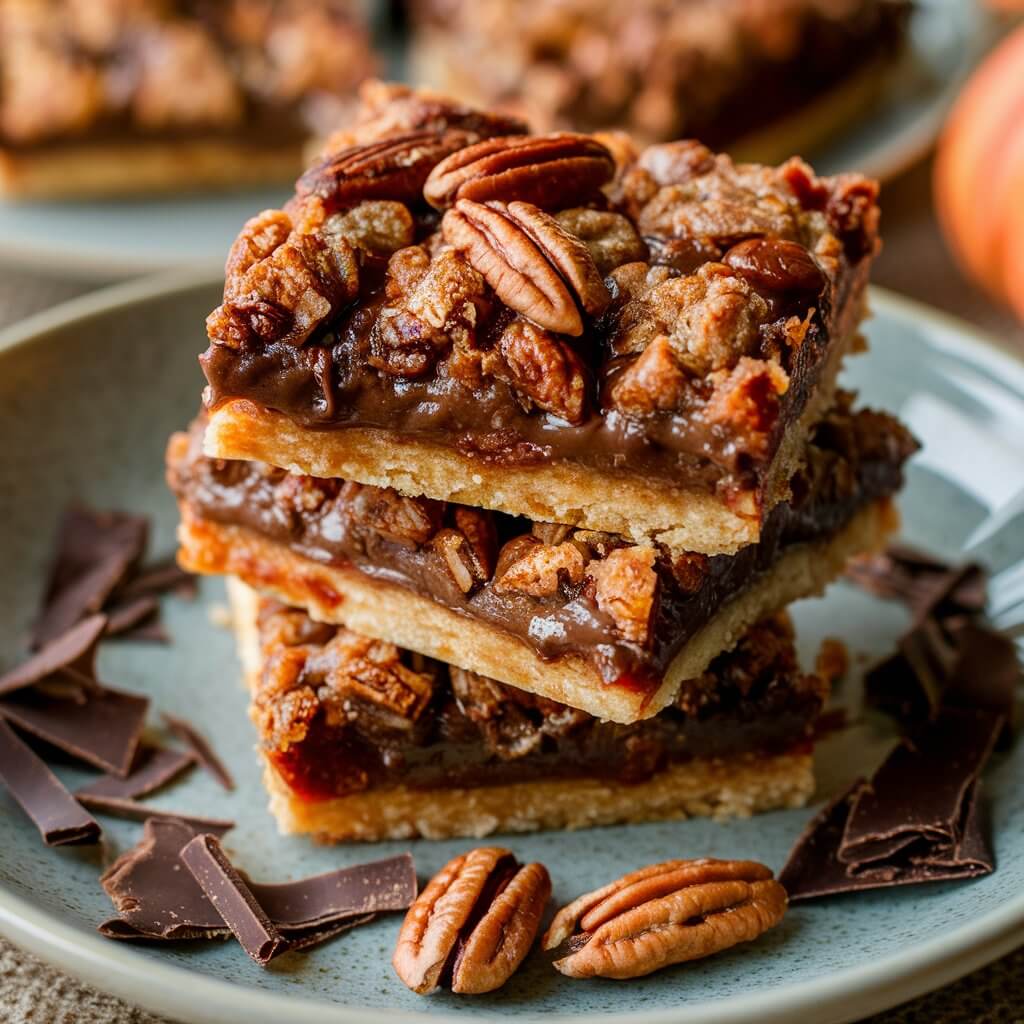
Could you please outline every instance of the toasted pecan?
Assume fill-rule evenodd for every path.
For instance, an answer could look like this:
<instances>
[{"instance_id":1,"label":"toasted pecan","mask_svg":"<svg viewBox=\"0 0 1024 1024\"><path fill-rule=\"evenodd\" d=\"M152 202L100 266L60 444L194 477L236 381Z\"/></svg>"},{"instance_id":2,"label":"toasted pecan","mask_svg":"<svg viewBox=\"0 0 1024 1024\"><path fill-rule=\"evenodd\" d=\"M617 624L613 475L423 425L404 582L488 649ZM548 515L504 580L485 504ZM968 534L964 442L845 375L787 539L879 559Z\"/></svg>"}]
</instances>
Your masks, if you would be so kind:
<instances>
[{"instance_id":1,"label":"toasted pecan","mask_svg":"<svg viewBox=\"0 0 1024 1024\"><path fill-rule=\"evenodd\" d=\"M569 954L553 963L560 972L573 978L602 977L621 979L643 976L669 965L708 956L744 941L750 941L780 922L786 910L786 891L772 877L771 871L757 862L703 859L667 861L626 875L607 886L578 898L557 913L542 941L544 949L554 949L569 940Z\"/></svg>"},{"instance_id":2,"label":"toasted pecan","mask_svg":"<svg viewBox=\"0 0 1024 1024\"><path fill-rule=\"evenodd\" d=\"M492 991L502 986L519 966L534 942L551 890L550 876L539 862L522 866L507 849L490 847L476 849L452 859L429 883L410 908L401 929L392 962L397 975L413 991L424 996L447 983L458 994L477 994Z\"/></svg>"},{"instance_id":3,"label":"toasted pecan","mask_svg":"<svg viewBox=\"0 0 1024 1024\"><path fill-rule=\"evenodd\" d=\"M423 194L429 203L439 209L447 209L459 199L469 199L477 202L522 200L547 210L556 210L595 195L612 176L614 165L609 151L590 136L572 133L557 133L549 135L493 138L459 150L438 163L426 181Z\"/></svg>"}]
</instances>

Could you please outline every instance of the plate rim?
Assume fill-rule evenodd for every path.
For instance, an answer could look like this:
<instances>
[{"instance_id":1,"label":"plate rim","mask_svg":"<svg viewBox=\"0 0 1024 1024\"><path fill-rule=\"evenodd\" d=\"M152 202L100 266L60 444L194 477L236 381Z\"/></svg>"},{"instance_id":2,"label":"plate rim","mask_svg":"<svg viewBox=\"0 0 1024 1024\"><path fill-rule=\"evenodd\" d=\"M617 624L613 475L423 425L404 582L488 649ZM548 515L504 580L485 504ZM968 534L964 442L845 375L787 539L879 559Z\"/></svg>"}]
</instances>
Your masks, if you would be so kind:
<instances>
[{"instance_id":1,"label":"plate rim","mask_svg":"<svg viewBox=\"0 0 1024 1024\"><path fill-rule=\"evenodd\" d=\"M153 962L128 948L90 934L0 886L0 936L97 988L164 1015L188 1014L190 1020L222 1023L292 1020L299 1024L369 1024L373 1022L434 1020L442 1024L491 1020L469 1012L443 1013L352 1007L244 986L170 964ZM1011 951L1024 941L1024 891L993 912L878 963L848 967L809 981L788 983L774 989L639 1013L612 1013L603 1018L611 1023L667 1024L685 1013L688 1024L736 1024L756 1020L762 1024L785 1021L800 1013L822 1024L837 1024L878 1012L948 983ZM0 331L0 356L41 341L55 331L175 295L217 286L220 278L205 271L170 271L89 293L32 316ZM938 331L937 343L1000 375L1024 396L1024 358L1000 339L956 317L890 291L872 285L869 307L901 320L927 321ZM558 1012L534 1019L570 1021L577 1018Z\"/></svg>"}]
</instances>

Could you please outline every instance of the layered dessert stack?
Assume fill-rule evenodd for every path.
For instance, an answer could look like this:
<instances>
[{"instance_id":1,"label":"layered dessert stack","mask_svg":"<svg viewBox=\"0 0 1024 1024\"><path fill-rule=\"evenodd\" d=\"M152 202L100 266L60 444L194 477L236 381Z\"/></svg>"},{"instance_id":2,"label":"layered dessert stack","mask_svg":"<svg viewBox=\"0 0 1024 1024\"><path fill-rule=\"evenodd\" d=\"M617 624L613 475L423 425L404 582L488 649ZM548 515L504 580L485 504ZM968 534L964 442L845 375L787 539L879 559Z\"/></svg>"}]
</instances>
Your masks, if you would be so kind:
<instances>
[{"instance_id":1,"label":"layered dessert stack","mask_svg":"<svg viewBox=\"0 0 1024 1024\"><path fill-rule=\"evenodd\" d=\"M785 606L822 590L853 554L880 547L897 524L892 502L914 441L890 415L859 408L835 383L843 356L857 348L869 268L878 246L876 185L855 174L821 179L798 158L777 167L738 165L691 140L636 149L625 135L531 134L523 123L379 82L364 89L362 111L299 180L289 204L248 221L228 255L223 303L209 315L204 412L168 446L168 478L181 503L180 561L192 571L229 575L273 810L282 828L337 839L456 835L644 820L688 814L739 814L802 803L812 791L811 741L829 681L800 672Z\"/></svg>"}]
</instances>

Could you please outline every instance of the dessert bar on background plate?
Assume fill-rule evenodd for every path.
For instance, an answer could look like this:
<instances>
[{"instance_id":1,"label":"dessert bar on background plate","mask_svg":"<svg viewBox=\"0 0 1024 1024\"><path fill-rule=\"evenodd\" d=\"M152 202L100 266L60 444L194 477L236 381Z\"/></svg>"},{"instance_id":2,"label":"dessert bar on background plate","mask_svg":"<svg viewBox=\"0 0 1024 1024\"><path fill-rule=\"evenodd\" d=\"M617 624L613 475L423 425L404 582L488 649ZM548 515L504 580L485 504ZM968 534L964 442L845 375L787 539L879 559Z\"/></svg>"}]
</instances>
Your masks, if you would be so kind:
<instances>
[{"instance_id":1,"label":"dessert bar on background plate","mask_svg":"<svg viewBox=\"0 0 1024 1024\"><path fill-rule=\"evenodd\" d=\"M228 585L240 653L252 696L250 713L257 728L271 810L282 832L309 833L322 840L381 840L423 836L434 839L648 821L702 815L722 818L802 805L813 791L813 732L829 683L799 670L788 620L767 620L747 631L734 652L718 657L705 674L687 684L671 708L633 727L601 722L582 712L339 628L321 624L230 579Z\"/></svg>"},{"instance_id":2,"label":"dessert bar on background plate","mask_svg":"<svg viewBox=\"0 0 1024 1024\"><path fill-rule=\"evenodd\" d=\"M117 2L113 0L50 0L44 4L3 0L0 4L0 195L23 199L119 196L220 187L230 189L285 180L298 172L306 139L350 101L356 85L376 64L358 3L347 0L286 0L270 5L254 0L212 5L190 0Z\"/></svg>"},{"instance_id":3,"label":"dessert bar on background plate","mask_svg":"<svg viewBox=\"0 0 1024 1024\"><path fill-rule=\"evenodd\" d=\"M516 121L464 108L432 95L371 82L354 126L329 140L322 157L303 175L286 210L265 211L247 222L228 257L224 301L208 318L206 451L213 457L257 460L314 476L346 479L661 544L681 552L730 553L757 540L770 510L787 496L813 426L831 405L842 357L857 347L869 269L878 246L877 184L856 174L822 179L797 158L777 168L735 164L692 141L636 149L624 136L525 136Z\"/></svg>"},{"instance_id":4,"label":"dessert bar on background plate","mask_svg":"<svg viewBox=\"0 0 1024 1024\"><path fill-rule=\"evenodd\" d=\"M265 971L228 944L128 948L94 934L95 925L111 915L93 850L40 851L38 831L0 796L0 932L62 968L165 1017L215 1024L332 1024L394 1021L395 1015L469 1019L564 1017L587 1021L603 1013L654 1024L684 1016L693 1024L710 1024L728 1017L740 1024L809 1023L870 1015L982 965L1018 944L1024 916L1024 747L994 757L985 779L997 868L993 875L965 883L916 886L793 906L781 926L748 950L627 984L559 982L545 956L531 958L500 995L458 1005L444 993L429 1004L383 974L398 922L369 924L283 970ZM164 482L161 461L168 437L196 408L198 324L217 300L220 285L141 282L86 299L4 333L0 350L0 481L4 586L0 588L0 639L6 652L21 651L43 587L58 517L71 500L154 516L153 555L172 553L179 511ZM901 505L906 541L957 563L975 557L994 571L991 612L1007 627L1018 621L1003 601L1024 550L1024 523L1008 502L1008 483L1022 478L1019 422L1024 413L1024 369L969 328L881 292L874 292L869 356L851 362L844 382L906 420L925 447L911 463ZM232 816L239 824L224 845L253 880L296 878L407 851L410 842L321 846L301 836L279 836L267 814L265 793L253 768L255 732L244 725L247 706L231 632L211 625L211 608L225 600L220 582L203 579L198 602L169 602L164 617L172 645L103 644L99 676L111 684L150 695L157 711L185 714L213 742L239 784L232 795L198 771L153 804ZM510 836L506 843L521 861L551 864L554 902L561 904L638 866L673 856L732 856L758 859L778 871L803 828L827 798L874 771L894 744L895 733L875 716L818 742L816 771L821 795L812 806L721 823L705 819ZM837 692L859 720L859 668L890 653L905 624L898 607L839 584L821 601L801 602L792 610L805 666L823 637L841 635L851 650L852 672ZM417 873L428 878L472 840L415 842ZM138 843L137 823L110 821L108 833L119 851ZM72 789L88 780L57 767Z\"/></svg>"},{"instance_id":5,"label":"dessert bar on background plate","mask_svg":"<svg viewBox=\"0 0 1024 1024\"><path fill-rule=\"evenodd\" d=\"M528 6L509 0L413 0L415 31L411 61L417 80L480 104L513 108L546 130L568 127L589 130L621 128L653 141L690 137L762 160L783 159L794 152L806 152L868 113L872 101L884 88L905 42L912 5L904 0L856 0L839 4L824 0L778 0L770 5L733 0L647 0L615 5L598 0L540 0Z\"/></svg>"},{"instance_id":6,"label":"dessert bar on background plate","mask_svg":"<svg viewBox=\"0 0 1024 1024\"><path fill-rule=\"evenodd\" d=\"M845 395L814 432L807 467L795 477L794 497L775 508L760 542L735 555L710 556L673 553L617 538L421 498L413 499L370 486L290 475L266 465L213 459L201 455L202 418L168 444L168 477L182 507L179 559L192 571L233 574L326 622L334 622L614 721L627 722L653 715L674 700L682 681L696 677L758 619L823 590L853 554L880 548L899 522L890 500L902 483L902 465L914 443L893 417L869 411L851 412L851 396Z\"/></svg>"}]
</instances>

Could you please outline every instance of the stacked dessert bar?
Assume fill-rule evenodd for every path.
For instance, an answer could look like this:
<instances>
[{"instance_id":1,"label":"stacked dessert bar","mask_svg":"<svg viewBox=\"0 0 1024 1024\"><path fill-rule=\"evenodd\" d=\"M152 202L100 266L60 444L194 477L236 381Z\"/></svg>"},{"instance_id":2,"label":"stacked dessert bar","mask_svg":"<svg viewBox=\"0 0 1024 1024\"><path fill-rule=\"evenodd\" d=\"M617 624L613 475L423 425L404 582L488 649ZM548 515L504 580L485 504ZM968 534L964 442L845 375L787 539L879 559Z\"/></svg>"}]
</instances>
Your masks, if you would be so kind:
<instances>
[{"instance_id":1,"label":"stacked dessert bar","mask_svg":"<svg viewBox=\"0 0 1024 1024\"><path fill-rule=\"evenodd\" d=\"M856 175L821 178L797 158L777 168L736 164L692 141L636 149L625 136L531 135L524 125L428 94L376 83L364 90L362 112L300 179L292 201L249 220L228 256L223 304L210 314L203 413L168 445L168 477L181 505L180 562L193 571L228 575L274 812L282 828L337 839L459 835L705 814L739 814L802 803L812 791L811 742L828 681L800 673L785 607L826 587L851 555L880 547L897 525L892 501L915 443L892 416L860 408L835 383L843 355L857 348L869 268L878 246L876 185Z\"/></svg>"}]
</instances>

